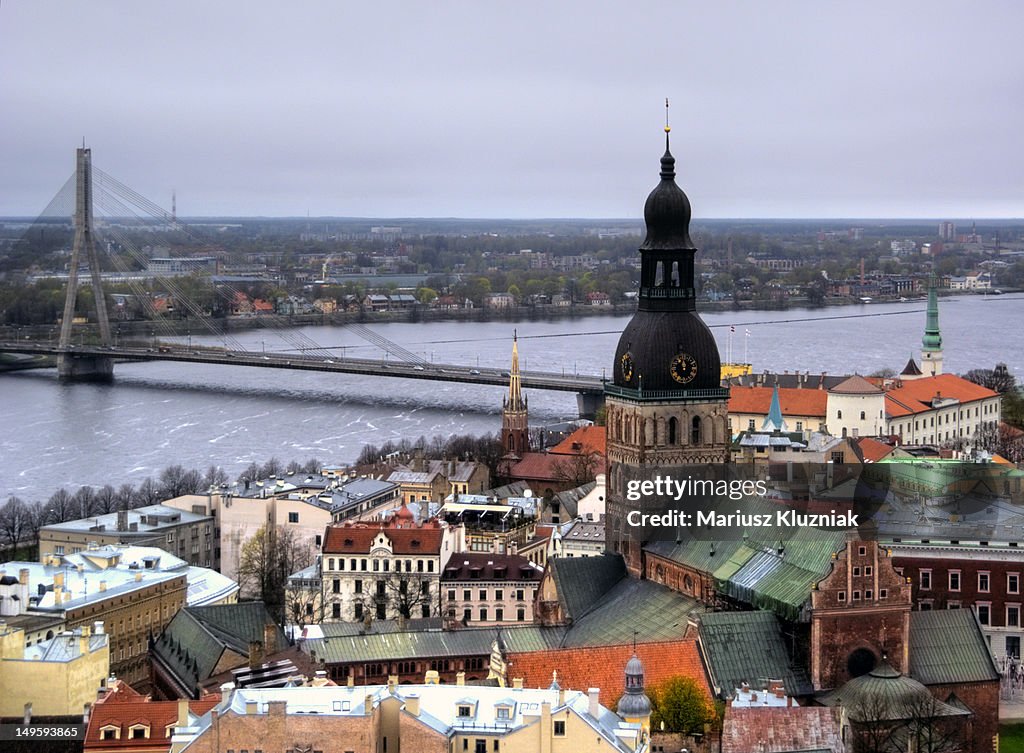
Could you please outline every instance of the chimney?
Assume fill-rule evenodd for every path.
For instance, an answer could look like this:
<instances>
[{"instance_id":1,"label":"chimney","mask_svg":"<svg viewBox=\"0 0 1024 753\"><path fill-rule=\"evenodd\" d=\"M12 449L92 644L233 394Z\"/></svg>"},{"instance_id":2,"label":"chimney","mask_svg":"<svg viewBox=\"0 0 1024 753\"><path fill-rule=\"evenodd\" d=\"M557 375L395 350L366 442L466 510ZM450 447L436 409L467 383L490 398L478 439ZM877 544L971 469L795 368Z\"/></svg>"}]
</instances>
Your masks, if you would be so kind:
<instances>
[{"instance_id":1,"label":"chimney","mask_svg":"<svg viewBox=\"0 0 1024 753\"><path fill-rule=\"evenodd\" d=\"M117 531L123 532L128 530L128 514L127 510L122 509L117 512Z\"/></svg>"},{"instance_id":2,"label":"chimney","mask_svg":"<svg viewBox=\"0 0 1024 753\"><path fill-rule=\"evenodd\" d=\"M590 716L596 719L599 718L600 707L599 700L599 688L588 688L588 712Z\"/></svg>"},{"instance_id":3,"label":"chimney","mask_svg":"<svg viewBox=\"0 0 1024 753\"><path fill-rule=\"evenodd\" d=\"M418 694L413 693L406 696L406 711L412 715L418 717L420 712L420 699Z\"/></svg>"},{"instance_id":4,"label":"chimney","mask_svg":"<svg viewBox=\"0 0 1024 753\"><path fill-rule=\"evenodd\" d=\"M91 703L83 703L83 724L88 725L90 715L91 707Z\"/></svg>"},{"instance_id":5,"label":"chimney","mask_svg":"<svg viewBox=\"0 0 1024 753\"><path fill-rule=\"evenodd\" d=\"M248 716L250 714L254 715L259 713L259 706L258 702L254 700L245 699L245 712Z\"/></svg>"},{"instance_id":6,"label":"chimney","mask_svg":"<svg viewBox=\"0 0 1024 753\"><path fill-rule=\"evenodd\" d=\"M560 687L558 693L558 703L559 707L565 706L565 689Z\"/></svg>"},{"instance_id":7,"label":"chimney","mask_svg":"<svg viewBox=\"0 0 1024 753\"><path fill-rule=\"evenodd\" d=\"M135 582L141 582L143 574L141 570L135 572L135 576L134 578Z\"/></svg>"},{"instance_id":8,"label":"chimney","mask_svg":"<svg viewBox=\"0 0 1024 753\"><path fill-rule=\"evenodd\" d=\"M23 568L19 570L19 583L24 586L28 586L29 582L30 570L27 568Z\"/></svg>"},{"instance_id":9,"label":"chimney","mask_svg":"<svg viewBox=\"0 0 1024 753\"><path fill-rule=\"evenodd\" d=\"M96 635L103 635L105 631L104 630L104 621L95 621L93 624L93 633Z\"/></svg>"},{"instance_id":10,"label":"chimney","mask_svg":"<svg viewBox=\"0 0 1024 753\"><path fill-rule=\"evenodd\" d=\"M177 712L176 727L188 727L188 699L179 699L177 703Z\"/></svg>"},{"instance_id":11,"label":"chimney","mask_svg":"<svg viewBox=\"0 0 1024 753\"><path fill-rule=\"evenodd\" d=\"M31 724L32 714L32 703L30 702L24 704L23 724L27 726Z\"/></svg>"},{"instance_id":12,"label":"chimney","mask_svg":"<svg viewBox=\"0 0 1024 753\"><path fill-rule=\"evenodd\" d=\"M105 580L101 580L99 586L99 591L104 593L107 589L107 581Z\"/></svg>"},{"instance_id":13,"label":"chimney","mask_svg":"<svg viewBox=\"0 0 1024 753\"><path fill-rule=\"evenodd\" d=\"M456 682L457 686L465 686L465 672L460 671L456 675Z\"/></svg>"},{"instance_id":14,"label":"chimney","mask_svg":"<svg viewBox=\"0 0 1024 753\"><path fill-rule=\"evenodd\" d=\"M249 641L248 658L248 664L250 669L256 669L262 664L264 659L263 644L259 641Z\"/></svg>"},{"instance_id":15,"label":"chimney","mask_svg":"<svg viewBox=\"0 0 1024 753\"><path fill-rule=\"evenodd\" d=\"M55 591L59 588L63 589L65 580L64 573L63 571L58 571L54 573L53 578L54 589Z\"/></svg>"},{"instance_id":16,"label":"chimney","mask_svg":"<svg viewBox=\"0 0 1024 753\"><path fill-rule=\"evenodd\" d=\"M371 716L373 712L373 704L374 698L373 694L366 694L364 701L364 714L367 716Z\"/></svg>"},{"instance_id":17,"label":"chimney","mask_svg":"<svg viewBox=\"0 0 1024 753\"><path fill-rule=\"evenodd\" d=\"M354 675L351 669L347 679L347 687L354 687Z\"/></svg>"},{"instance_id":18,"label":"chimney","mask_svg":"<svg viewBox=\"0 0 1024 753\"><path fill-rule=\"evenodd\" d=\"M439 674L437 670L428 670L425 675L424 684L429 685L436 685L440 684Z\"/></svg>"},{"instance_id":19,"label":"chimney","mask_svg":"<svg viewBox=\"0 0 1024 753\"><path fill-rule=\"evenodd\" d=\"M264 626L264 639L263 644L266 655L271 655L277 651L277 626L272 624L268 624Z\"/></svg>"},{"instance_id":20,"label":"chimney","mask_svg":"<svg viewBox=\"0 0 1024 753\"><path fill-rule=\"evenodd\" d=\"M394 694L396 690L398 682L398 678L397 675L389 675L388 677L387 684L389 693Z\"/></svg>"},{"instance_id":21,"label":"chimney","mask_svg":"<svg viewBox=\"0 0 1024 753\"><path fill-rule=\"evenodd\" d=\"M513 689L523 689L523 684L524 680L520 677L516 677L518 678L513 678Z\"/></svg>"}]
</instances>

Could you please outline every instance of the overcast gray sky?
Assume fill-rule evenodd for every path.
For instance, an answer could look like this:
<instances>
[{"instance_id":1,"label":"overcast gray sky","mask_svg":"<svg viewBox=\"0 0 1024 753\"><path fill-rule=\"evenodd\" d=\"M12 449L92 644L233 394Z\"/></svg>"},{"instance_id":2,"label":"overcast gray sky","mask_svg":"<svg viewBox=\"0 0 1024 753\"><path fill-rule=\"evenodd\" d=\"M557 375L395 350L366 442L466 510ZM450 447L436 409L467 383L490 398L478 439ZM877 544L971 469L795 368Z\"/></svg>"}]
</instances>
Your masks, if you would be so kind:
<instances>
[{"instance_id":1,"label":"overcast gray sky","mask_svg":"<svg viewBox=\"0 0 1024 753\"><path fill-rule=\"evenodd\" d=\"M74 149L85 137L96 165L165 208L176 188L179 214L292 216L637 217L657 176L664 97L672 100L672 143L679 179L699 217L1024 217L1024 43L1024 2L1002 2L690 2L403 2L2 0L0 18L0 215L38 215L74 169Z\"/></svg>"}]
</instances>

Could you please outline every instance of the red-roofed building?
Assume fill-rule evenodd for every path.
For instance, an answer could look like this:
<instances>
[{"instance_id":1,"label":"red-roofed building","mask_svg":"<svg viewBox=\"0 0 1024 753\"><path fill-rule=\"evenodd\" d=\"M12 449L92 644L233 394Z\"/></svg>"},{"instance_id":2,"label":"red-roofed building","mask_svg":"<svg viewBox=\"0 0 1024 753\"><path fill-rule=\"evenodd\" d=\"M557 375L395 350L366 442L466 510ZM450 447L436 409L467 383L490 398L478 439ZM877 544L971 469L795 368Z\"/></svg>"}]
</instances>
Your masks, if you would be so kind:
<instances>
[{"instance_id":1,"label":"red-roofed building","mask_svg":"<svg viewBox=\"0 0 1024 753\"><path fill-rule=\"evenodd\" d=\"M557 671L557 681L561 687L600 687L600 702L610 708L615 708L624 688L623 669L635 652L631 644L621 645L578 647L506 654L506 676L513 678L522 678L525 687L547 687L552 681L552 672ZM645 668L645 681L648 691L677 675L693 678L711 701L712 696L695 641L691 638L678 640L637 644L635 651Z\"/></svg>"},{"instance_id":2,"label":"red-roofed building","mask_svg":"<svg viewBox=\"0 0 1024 753\"><path fill-rule=\"evenodd\" d=\"M121 688L116 688L98 700L91 709L83 749L88 753L145 753L170 750L173 731L176 726L187 726L215 706L220 700L220 694L207 696L200 700L154 701L133 691L129 693Z\"/></svg>"},{"instance_id":3,"label":"red-roofed building","mask_svg":"<svg viewBox=\"0 0 1024 753\"><path fill-rule=\"evenodd\" d=\"M386 524L349 523L327 527L321 554L321 568L325 621L362 621L366 619L389 619L439 616L438 590L442 568L455 548L455 537L435 519L417 525L411 516L400 511Z\"/></svg>"},{"instance_id":4,"label":"red-roofed building","mask_svg":"<svg viewBox=\"0 0 1024 753\"><path fill-rule=\"evenodd\" d=\"M779 387L779 399L783 417L790 431L820 431L825 423L827 410L828 394L826 390L810 387ZM774 386L732 386L730 390L729 409L730 431L734 436L742 431L759 431L769 412Z\"/></svg>"},{"instance_id":5,"label":"red-roofed building","mask_svg":"<svg viewBox=\"0 0 1024 753\"><path fill-rule=\"evenodd\" d=\"M896 386L886 392L884 397L888 434L898 436L902 444L931 444L935 445L967 443L984 428L994 429L1000 420L1001 396L997 393L953 374L942 375L898 382Z\"/></svg>"}]
</instances>

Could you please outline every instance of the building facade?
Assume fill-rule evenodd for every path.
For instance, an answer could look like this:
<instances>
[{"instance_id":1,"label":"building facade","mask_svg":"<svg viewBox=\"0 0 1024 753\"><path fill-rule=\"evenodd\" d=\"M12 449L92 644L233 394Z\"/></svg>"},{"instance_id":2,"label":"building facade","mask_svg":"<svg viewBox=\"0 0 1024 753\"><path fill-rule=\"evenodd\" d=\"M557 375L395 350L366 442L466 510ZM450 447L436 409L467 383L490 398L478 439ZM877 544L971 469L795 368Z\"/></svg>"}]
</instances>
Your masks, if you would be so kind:
<instances>
[{"instance_id":1,"label":"building facade","mask_svg":"<svg viewBox=\"0 0 1024 753\"><path fill-rule=\"evenodd\" d=\"M448 627L471 626L500 626L507 623L533 623L533 606L543 569L522 556L484 553L458 553L449 558L441 578L442 614Z\"/></svg>"}]
</instances>

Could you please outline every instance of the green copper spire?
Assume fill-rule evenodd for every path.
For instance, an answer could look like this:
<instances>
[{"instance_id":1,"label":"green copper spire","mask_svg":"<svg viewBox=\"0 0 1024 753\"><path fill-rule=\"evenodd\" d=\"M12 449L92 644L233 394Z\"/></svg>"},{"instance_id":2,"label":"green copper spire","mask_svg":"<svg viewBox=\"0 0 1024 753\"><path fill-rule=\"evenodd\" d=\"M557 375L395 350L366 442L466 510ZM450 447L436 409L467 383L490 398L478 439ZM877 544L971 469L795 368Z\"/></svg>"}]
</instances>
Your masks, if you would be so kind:
<instances>
[{"instance_id":1,"label":"green copper spire","mask_svg":"<svg viewBox=\"0 0 1024 753\"><path fill-rule=\"evenodd\" d=\"M761 431L784 432L787 430L787 425L783 418L779 396L779 388L777 383L773 391L769 412L761 427Z\"/></svg>"},{"instance_id":2,"label":"green copper spire","mask_svg":"<svg viewBox=\"0 0 1024 753\"><path fill-rule=\"evenodd\" d=\"M937 292L935 284L933 279L929 287L925 332L922 342L924 351L940 351L942 348L942 340L939 327Z\"/></svg>"}]
</instances>

